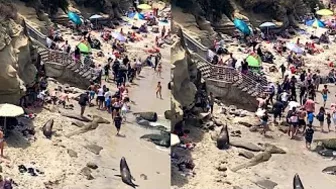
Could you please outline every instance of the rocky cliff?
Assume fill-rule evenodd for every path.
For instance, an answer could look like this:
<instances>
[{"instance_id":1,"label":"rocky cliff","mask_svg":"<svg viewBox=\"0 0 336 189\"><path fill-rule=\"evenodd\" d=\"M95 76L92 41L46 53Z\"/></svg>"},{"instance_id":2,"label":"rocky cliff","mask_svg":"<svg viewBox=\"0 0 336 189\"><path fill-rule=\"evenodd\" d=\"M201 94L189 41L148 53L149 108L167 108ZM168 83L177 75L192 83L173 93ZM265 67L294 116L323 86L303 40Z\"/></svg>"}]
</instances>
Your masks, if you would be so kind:
<instances>
[{"instance_id":1,"label":"rocky cliff","mask_svg":"<svg viewBox=\"0 0 336 189\"><path fill-rule=\"evenodd\" d=\"M174 65L172 71L172 80L171 84L172 98L172 110L173 116L171 120L173 127L177 122L182 121L184 111L193 109L195 104L195 97L201 78L195 62L191 58L191 56L186 47L184 41L182 30L178 28L178 35L181 39L175 43L172 48L172 54L173 54L171 63Z\"/></svg>"},{"instance_id":2,"label":"rocky cliff","mask_svg":"<svg viewBox=\"0 0 336 189\"><path fill-rule=\"evenodd\" d=\"M24 21L20 19L14 19L7 17L3 15L0 15L0 103L18 103L20 98L23 94L26 84L30 85L35 82L35 77L37 72L33 62L34 49L30 40L27 36L25 32L25 28ZM3 6L0 2L0 7Z\"/></svg>"}]
</instances>

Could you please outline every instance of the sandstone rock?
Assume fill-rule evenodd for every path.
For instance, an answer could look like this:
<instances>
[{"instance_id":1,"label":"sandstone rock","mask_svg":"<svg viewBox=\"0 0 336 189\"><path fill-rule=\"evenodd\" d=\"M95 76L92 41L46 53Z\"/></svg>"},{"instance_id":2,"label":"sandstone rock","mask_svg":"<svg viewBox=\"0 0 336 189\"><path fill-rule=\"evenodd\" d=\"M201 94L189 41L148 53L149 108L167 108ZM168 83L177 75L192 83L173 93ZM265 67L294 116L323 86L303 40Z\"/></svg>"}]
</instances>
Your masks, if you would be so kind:
<instances>
[{"instance_id":1,"label":"sandstone rock","mask_svg":"<svg viewBox=\"0 0 336 189\"><path fill-rule=\"evenodd\" d=\"M166 110L164 113L165 119L171 119L172 115L172 110Z\"/></svg>"},{"instance_id":2,"label":"sandstone rock","mask_svg":"<svg viewBox=\"0 0 336 189\"><path fill-rule=\"evenodd\" d=\"M90 168L86 167L85 166L82 170L81 168L80 174L86 177L87 180L93 180L94 178L91 173L92 173Z\"/></svg>"},{"instance_id":3,"label":"sandstone rock","mask_svg":"<svg viewBox=\"0 0 336 189\"><path fill-rule=\"evenodd\" d=\"M98 168L97 164L96 164L93 162L88 162L86 166L90 168L91 169L97 169Z\"/></svg>"},{"instance_id":4,"label":"sandstone rock","mask_svg":"<svg viewBox=\"0 0 336 189\"><path fill-rule=\"evenodd\" d=\"M222 121L219 119L214 119L214 124L215 122L216 126L220 126L224 125Z\"/></svg>"},{"instance_id":5,"label":"sandstone rock","mask_svg":"<svg viewBox=\"0 0 336 189\"><path fill-rule=\"evenodd\" d=\"M203 128L209 130L213 130L215 126L215 125L213 121L210 121L206 123L203 125Z\"/></svg>"},{"instance_id":6,"label":"sandstone rock","mask_svg":"<svg viewBox=\"0 0 336 189\"><path fill-rule=\"evenodd\" d=\"M250 132L258 132L258 127L256 126L251 126L249 129Z\"/></svg>"},{"instance_id":7,"label":"sandstone rock","mask_svg":"<svg viewBox=\"0 0 336 189\"><path fill-rule=\"evenodd\" d=\"M217 170L223 172L227 171L227 167L223 164L220 164L217 168Z\"/></svg>"},{"instance_id":8,"label":"sandstone rock","mask_svg":"<svg viewBox=\"0 0 336 189\"><path fill-rule=\"evenodd\" d=\"M67 149L67 153L70 155L68 156L76 158L78 157L77 152L75 152L75 151L71 149Z\"/></svg>"},{"instance_id":9,"label":"sandstone rock","mask_svg":"<svg viewBox=\"0 0 336 189\"><path fill-rule=\"evenodd\" d=\"M93 144L89 144L91 145L86 145L85 148L91 152L97 155L99 155L101 150L103 149L103 147Z\"/></svg>"},{"instance_id":10,"label":"sandstone rock","mask_svg":"<svg viewBox=\"0 0 336 189\"><path fill-rule=\"evenodd\" d=\"M244 150L239 150L239 151L238 155L241 156L242 156L248 159L252 159L254 156L255 155L251 152Z\"/></svg>"}]
</instances>

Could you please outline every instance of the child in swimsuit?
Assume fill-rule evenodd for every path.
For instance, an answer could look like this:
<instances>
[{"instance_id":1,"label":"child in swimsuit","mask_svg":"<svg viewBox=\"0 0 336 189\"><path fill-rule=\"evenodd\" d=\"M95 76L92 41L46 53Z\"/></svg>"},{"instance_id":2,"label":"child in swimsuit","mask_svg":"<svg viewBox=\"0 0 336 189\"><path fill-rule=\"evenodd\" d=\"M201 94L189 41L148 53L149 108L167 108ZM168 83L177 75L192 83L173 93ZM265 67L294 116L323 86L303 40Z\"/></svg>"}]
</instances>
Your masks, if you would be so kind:
<instances>
[{"instance_id":1,"label":"child in swimsuit","mask_svg":"<svg viewBox=\"0 0 336 189\"><path fill-rule=\"evenodd\" d=\"M162 100L162 92L161 94L162 89L161 82L158 82L156 90L156 95L157 99L159 96Z\"/></svg>"}]
</instances>

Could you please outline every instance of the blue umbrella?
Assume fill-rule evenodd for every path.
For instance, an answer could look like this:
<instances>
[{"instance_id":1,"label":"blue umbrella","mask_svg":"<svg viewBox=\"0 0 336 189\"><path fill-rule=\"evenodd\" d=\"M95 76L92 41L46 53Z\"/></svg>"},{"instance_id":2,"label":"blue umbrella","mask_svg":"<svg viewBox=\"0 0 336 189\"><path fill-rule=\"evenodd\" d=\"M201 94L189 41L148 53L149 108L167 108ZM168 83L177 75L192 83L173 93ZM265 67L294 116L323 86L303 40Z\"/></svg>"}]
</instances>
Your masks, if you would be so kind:
<instances>
[{"instance_id":1,"label":"blue umbrella","mask_svg":"<svg viewBox=\"0 0 336 189\"><path fill-rule=\"evenodd\" d=\"M131 13L127 16L130 18L141 20L144 20L145 18L146 17L142 14L137 12L135 13Z\"/></svg>"},{"instance_id":2,"label":"blue umbrella","mask_svg":"<svg viewBox=\"0 0 336 189\"><path fill-rule=\"evenodd\" d=\"M74 22L77 26L78 25L82 24L82 22L80 18L77 14L72 12L68 12L68 16L70 20Z\"/></svg>"},{"instance_id":3,"label":"blue umbrella","mask_svg":"<svg viewBox=\"0 0 336 189\"><path fill-rule=\"evenodd\" d=\"M246 35L250 35L251 33L251 32L247 24L242 20L238 19L234 19L233 24L234 22L235 27L239 30L244 34Z\"/></svg>"},{"instance_id":4,"label":"blue umbrella","mask_svg":"<svg viewBox=\"0 0 336 189\"><path fill-rule=\"evenodd\" d=\"M123 35L118 32L114 32L113 34L112 32L112 37L113 37L118 40L122 42L125 42L126 40L126 39Z\"/></svg>"},{"instance_id":5,"label":"blue umbrella","mask_svg":"<svg viewBox=\"0 0 336 189\"><path fill-rule=\"evenodd\" d=\"M320 20L315 18L315 19L310 20L305 23L307 26L311 26L317 28L324 28L325 26L325 24Z\"/></svg>"}]
</instances>

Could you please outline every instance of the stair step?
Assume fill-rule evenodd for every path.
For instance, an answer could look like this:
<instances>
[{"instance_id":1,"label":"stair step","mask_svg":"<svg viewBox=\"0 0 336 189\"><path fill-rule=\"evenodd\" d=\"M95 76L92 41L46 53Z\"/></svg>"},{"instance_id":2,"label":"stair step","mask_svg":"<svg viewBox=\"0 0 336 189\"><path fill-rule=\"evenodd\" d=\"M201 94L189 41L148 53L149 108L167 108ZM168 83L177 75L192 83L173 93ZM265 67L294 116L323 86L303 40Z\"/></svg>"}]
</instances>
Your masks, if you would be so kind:
<instances>
[{"instance_id":1,"label":"stair step","mask_svg":"<svg viewBox=\"0 0 336 189\"><path fill-rule=\"evenodd\" d=\"M80 71L80 69L77 69L72 72L76 73L79 73Z\"/></svg>"},{"instance_id":2,"label":"stair step","mask_svg":"<svg viewBox=\"0 0 336 189\"><path fill-rule=\"evenodd\" d=\"M82 77L86 77L85 78L89 76L91 76L91 72L92 71L88 70L82 75Z\"/></svg>"},{"instance_id":3,"label":"stair step","mask_svg":"<svg viewBox=\"0 0 336 189\"><path fill-rule=\"evenodd\" d=\"M78 63L74 62L70 64L66 67L66 68L70 69L74 67L74 66Z\"/></svg>"}]
</instances>

